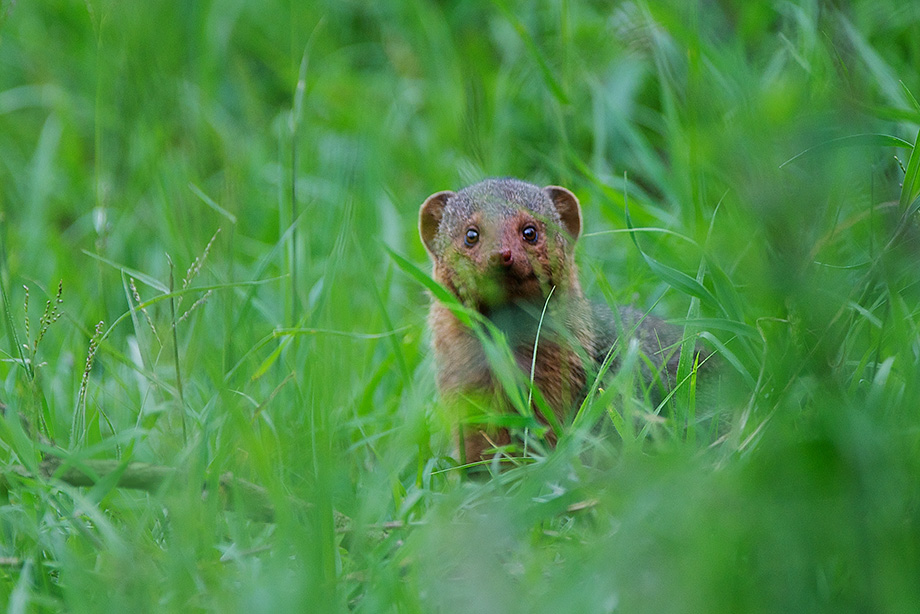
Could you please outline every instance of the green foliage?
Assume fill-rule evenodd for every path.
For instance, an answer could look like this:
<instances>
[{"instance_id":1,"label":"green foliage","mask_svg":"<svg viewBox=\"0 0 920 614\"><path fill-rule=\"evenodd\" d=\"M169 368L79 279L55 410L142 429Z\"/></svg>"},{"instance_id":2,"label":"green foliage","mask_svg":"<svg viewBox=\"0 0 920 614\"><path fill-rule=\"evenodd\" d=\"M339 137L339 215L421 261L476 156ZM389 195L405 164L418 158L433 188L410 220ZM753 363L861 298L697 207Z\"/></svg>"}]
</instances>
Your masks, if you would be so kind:
<instances>
[{"instance_id":1,"label":"green foliage","mask_svg":"<svg viewBox=\"0 0 920 614\"><path fill-rule=\"evenodd\" d=\"M920 325L919 251L920 8L901 1L535 2L239 2L0 2L0 280L4 324L0 329L0 607L10 611L636 612L915 611L920 603ZM450 425L436 397L424 321L431 280L417 232L417 208L431 192L460 187L490 175L571 187L583 203L586 233L578 248L583 283L592 297L640 307L677 321L713 351L718 379L684 359L676 392L661 399L635 385L644 362L633 347L614 349L620 370L598 383L551 451L532 414L509 422L529 437L526 460L464 481L450 452ZM124 488L132 462L168 469L154 488ZM527 383L501 372L527 414ZM75 486L66 474L83 471L94 486ZM115 471L93 474L102 459Z\"/></svg>"}]
</instances>

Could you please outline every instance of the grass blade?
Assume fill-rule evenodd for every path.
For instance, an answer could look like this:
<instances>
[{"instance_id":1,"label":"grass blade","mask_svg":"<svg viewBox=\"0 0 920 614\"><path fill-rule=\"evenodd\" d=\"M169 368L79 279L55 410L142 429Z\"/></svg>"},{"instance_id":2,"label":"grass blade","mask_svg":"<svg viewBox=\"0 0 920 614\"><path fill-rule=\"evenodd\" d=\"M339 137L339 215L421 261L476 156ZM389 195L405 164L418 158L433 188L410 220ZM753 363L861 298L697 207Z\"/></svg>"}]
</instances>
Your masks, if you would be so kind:
<instances>
[{"instance_id":1,"label":"grass blade","mask_svg":"<svg viewBox=\"0 0 920 614\"><path fill-rule=\"evenodd\" d=\"M912 149L906 169L899 200L899 206L902 211L906 210L909 204L915 200L920 193L920 130L918 134Z\"/></svg>"},{"instance_id":2,"label":"grass blade","mask_svg":"<svg viewBox=\"0 0 920 614\"><path fill-rule=\"evenodd\" d=\"M634 244L649 267L658 277L676 289L691 296L698 298L711 308L720 309L719 303L710 291L694 278L683 272L659 262L643 251L633 231L630 235ZM631 230L635 230L629 211L628 201L625 210L627 227Z\"/></svg>"},{"instance_id":3,"label":"grass blade","mask_svg":"<svg viewBox=\"0 0 920 614\"><path fill-rule=\"evenodd\" d=\"M894 136L883 134L858 134L832 139L803 151L782 163L778 168L782 168L798 160L803 157L831 149L855 147L864 147L877 148L884 147L911 148L912 146L909 142Z\"/></svg>"}]
</instances>

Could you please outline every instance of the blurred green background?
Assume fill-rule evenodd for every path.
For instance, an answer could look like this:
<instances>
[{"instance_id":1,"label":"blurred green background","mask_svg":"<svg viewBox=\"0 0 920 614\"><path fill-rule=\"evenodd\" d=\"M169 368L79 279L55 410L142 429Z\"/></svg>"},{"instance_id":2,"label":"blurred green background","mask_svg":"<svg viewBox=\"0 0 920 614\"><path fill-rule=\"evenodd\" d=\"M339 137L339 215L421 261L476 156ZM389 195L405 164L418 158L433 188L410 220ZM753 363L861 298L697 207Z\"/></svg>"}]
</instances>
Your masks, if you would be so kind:
<instances>
[{"instance_id":1,"label":"blurred green background","mask_svg":"<svg viewBox=\"0 0 920 614\"><path fill-rule=\"evenodd\" d=\"M920 154L914 155L920 117L920 4L901 0L626 2L225 1L135 3L2 0L0 7L0 250L4 312L0 364L0 608L10 612L791 612L915 612L920 606L920 229L917 224ZM577 247L583 283L593 298L642 307L685 326L719 353L727 384L706 397L685 389L660 408L615 384L592 405L599 424L566 437L554 453L479 481L461 481L449 454L449 430L439 413L425 327L428 296L393 252L428 270L416 228L418 207L429 194L495 175L568 186L582 200L586 233ZM149 463L167 471L165 480L146 490L115 487L119 472L98 476L92 462ZM37 470L50 457L100 480L90 488ZM230 475L263 488L254 500Z\"/></svg>"}]
</instances>

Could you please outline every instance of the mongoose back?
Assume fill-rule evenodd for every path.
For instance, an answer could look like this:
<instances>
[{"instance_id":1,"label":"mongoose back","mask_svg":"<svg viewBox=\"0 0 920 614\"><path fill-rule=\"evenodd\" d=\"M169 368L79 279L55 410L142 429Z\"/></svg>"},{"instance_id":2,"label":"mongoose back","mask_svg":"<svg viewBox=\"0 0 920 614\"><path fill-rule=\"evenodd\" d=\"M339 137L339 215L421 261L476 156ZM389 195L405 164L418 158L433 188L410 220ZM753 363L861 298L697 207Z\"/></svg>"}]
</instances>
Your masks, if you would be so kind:
<instances>
[{"instance_id":1,"label":"mongoose back","mask_svg":"<svg viewBox=\"0 0 920 614\"><path fill-rule=\"evenodd\" d=\"M420 206L420 236L433 262L433 277L466 306L482 314L504 333L518 369L528 380L532 372L535 386L556 418L562 419L585 398L589 374L595 371L619 337L618 330L631 331L645 354L663 365L668 372L676 372L677 359L673 350L681 338L678 330L631 307L619 308L616 315L605 305L595 305L586 300L580 285L573 250L583 228L579 201L571 191L559 186L540 187L515 179L489 179L455 192L446 191L433 194ZM492 369L480 337L441 302L433 300L429 317L440 394L457 414L459 449L462 462L478 461L493 444L509 443L508 432L471 421L473 408L486 406L491 411L508 411L509 406L497 373ZM538 355L533 360L535 341Z\"/></svg>"}]
</instances>

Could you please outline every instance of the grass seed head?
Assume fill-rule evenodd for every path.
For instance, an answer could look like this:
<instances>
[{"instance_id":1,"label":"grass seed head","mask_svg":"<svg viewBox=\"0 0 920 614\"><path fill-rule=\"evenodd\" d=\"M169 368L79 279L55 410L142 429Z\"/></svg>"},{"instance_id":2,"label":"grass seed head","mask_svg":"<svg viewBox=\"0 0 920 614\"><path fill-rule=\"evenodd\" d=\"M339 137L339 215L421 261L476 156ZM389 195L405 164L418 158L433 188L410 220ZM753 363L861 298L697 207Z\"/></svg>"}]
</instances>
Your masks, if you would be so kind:
<instances>
[{"instance_id":1,"label":"grass seed head","mask_svg":"<svg viewBox=\"0 0 920 614\"><path fill-rule=\"evenodd\" d=\"M25 295L23 304L26 341L22 346L31 353L33 358L37 351L40 343L50 327L53 324L61 317L62 313L60 307L63 302L62 296L63 292L63 282L61 279L58 286L57 291L53 299L47 300L42 314L39 321L39 330L37 335L33 341L31 338L31 324L29 313L30 292L28 285L23 285Z\"/></svg>"},{"instance_id":2,"label":"grass seed head","mask_svg":"<svg viewBox=\"0 0 920 614\"><path fill-rule=\"evenodd\" d=\"M46 305L40 320L40 328L38 336L34 341L32 350L34 355L37 351L39 344L52 324L56 322L61 316L60 306L63 302L62 296L63 290L63 282L61 279L58 286L57 292L54 298L46 301Z\"/></svg>"},{"instance_id":3,"label":"grass seed head","mask_svg":"<svg viewBox=\"0 0 920 614\"><path fill-rule=\"evenodd\" d=\"M30 339L30 329L29 306L29 288L27 285L23 285L24 292L25 292L23 309L25 315L24 319L26 338L27 340ZM25 344L25 345L28 350L28 344Z\"/></svg>"},{"instance_id":4,"label":"grass seed head","mask_svg":"<svg viewBox=\"0 0 920 614\"><path fill-rule=\"evenodd\" d=\"M162 346L162 342L160 339L155 326L150 315L146 308L141 306L143 302L136 287L136 283L134 278L129 278L129 286L133 297L145 318L148 325L159 345Z\"/></svg>"},{"instance_id":5,"label":"grass seed head","mask_svg":"<svg viewBox=\"0 0 920 614\"><path fill-rule=\"evenodd\" d=\"M97 351L103 334L104 322L100 320L95 327L94 333L90 340L78 395L78 404L74 415L73 428L73 438L82 437L83 426L85 426L85 409L86 395L89 378Z\"/></svg>"},{"instance_id":6,"label":"grass seed head","mask_svg":"<svg viewBox=\"0 0 920 614\"><path fill-rule=\"evenodd\" d=\"M180 317L176 323L177 324L187 319L192 312L205 304L212 294L213 290L209 290L199 299Z\"/></svg>"},{"instance_id":7,"label":"grass seed head","mask_svg":"<svg viewBox=\"0 0 920 614\"><path fill-rule=\"evenodd\" d=\"M200 271L209 254L212 246L221 231L219 227L207 244L201 256L195 258L186 273L182 286L183 290L187 288Z\"/></svg>"}]
</instances>

